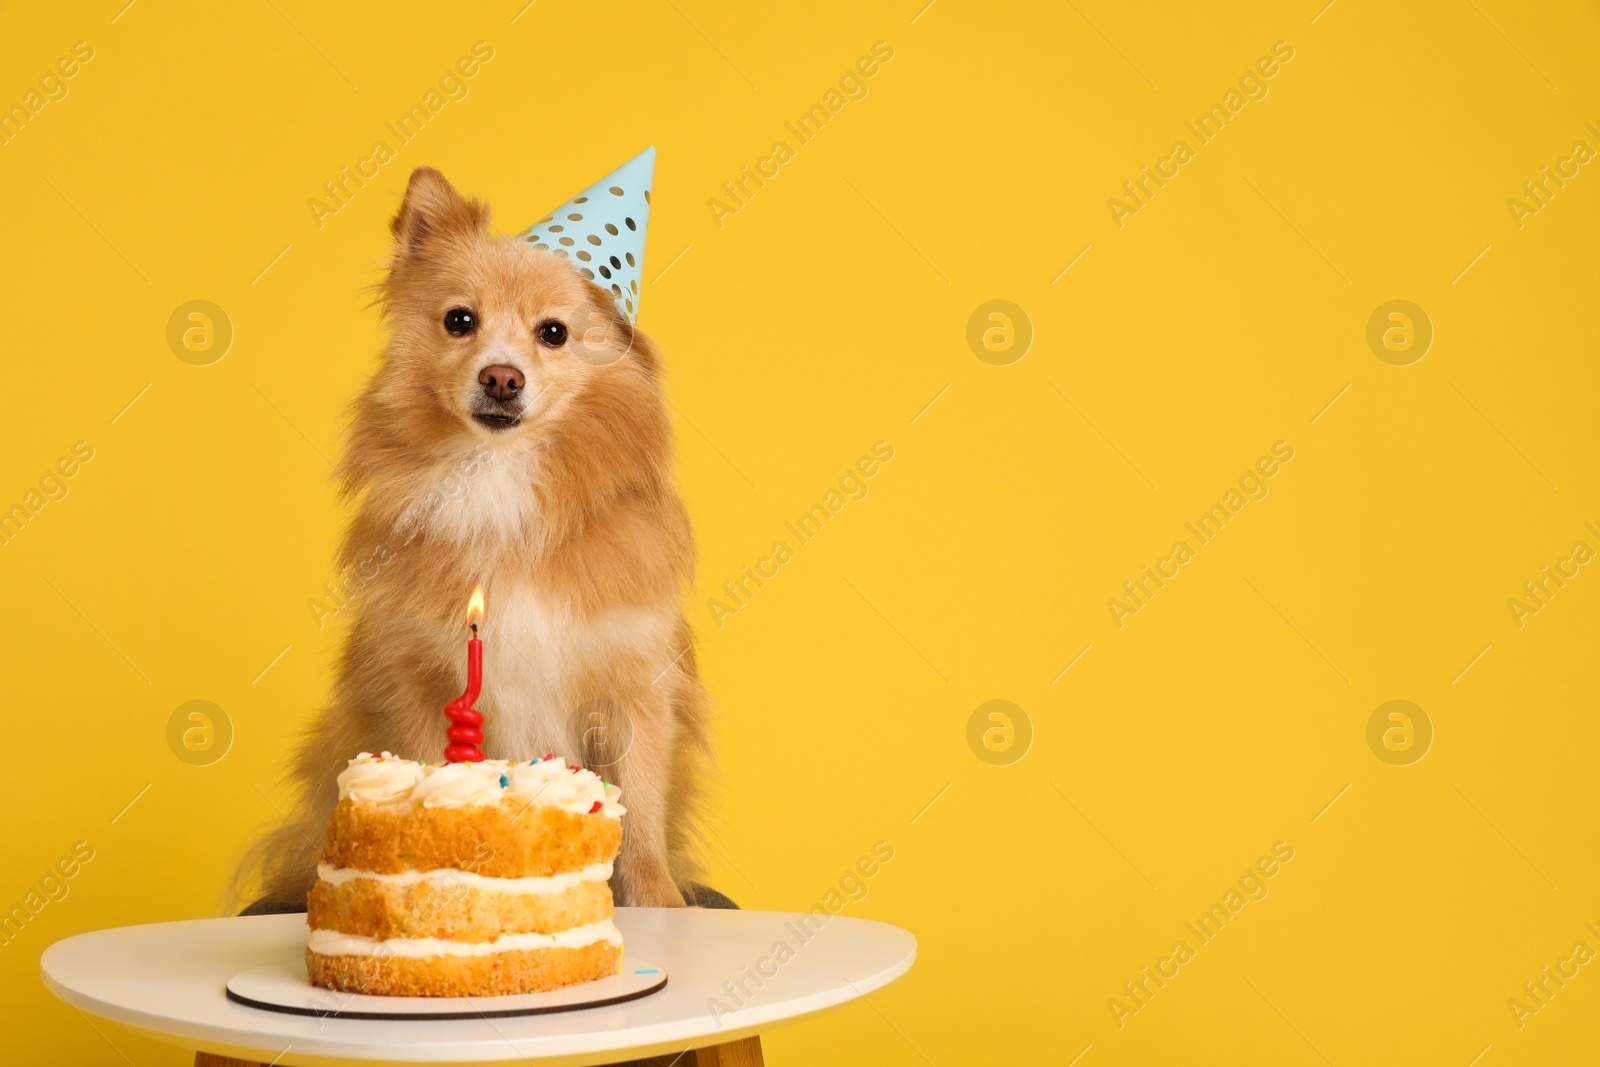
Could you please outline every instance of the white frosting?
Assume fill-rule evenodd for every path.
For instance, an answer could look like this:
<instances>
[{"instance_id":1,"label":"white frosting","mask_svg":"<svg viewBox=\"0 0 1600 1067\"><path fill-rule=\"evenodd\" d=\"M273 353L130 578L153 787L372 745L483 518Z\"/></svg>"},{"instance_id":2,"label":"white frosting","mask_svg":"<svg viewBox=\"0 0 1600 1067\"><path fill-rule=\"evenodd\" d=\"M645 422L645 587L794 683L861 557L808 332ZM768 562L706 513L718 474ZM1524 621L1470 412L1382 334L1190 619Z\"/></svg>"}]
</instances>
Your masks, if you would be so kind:
<instances>
[{"instance_id":1,"label":"white frosting","mask_svg":"<svg viewBox=\"0 0 1600 1067\"><path fill-rule=\"evenodd\" d=\"M452 763L430 769L431 773L425 773L412 791L411 799L429 808L456 808L469 805L497 804L506 790L500 785L502 774L488 771L480 765L464 762Z\"/></svg>"},{"instance_id":2,"label":"white frosting","mask_svg":"<svg viewBox=\"0 0 1600 1067\"><path fill-rule=\"evenodd\" d=\"M350 763L337 779L341 798L350 797L359 802L386 803L408 798L424 774L424 767L417 762L401 760L386 752L376 759L365 753Z\"/></svg>"},{"instance_id":3,"label":"white frosting","mask_svg":"<svg viewBox=\"0 0 1600 1067\"><path fill-rule=\"evenodd\" d=\"M580 871L565 872L551 876L534 876L518 878L491 877L457 869L445 868L426 871L412 870L396 873L380 873L351 868L337 868L324 863L318 866L318 879L330 885L339 885L359 879L400 886L409 886L431 881L448 887L462 886L474 889L524 895L547 895L562 892L583 883L605 882L612 876L613 866L608 862L588 866Z\"/></svg>"},{"instance_id":4,"label":"white frosting","mask_svg":"<svg viewBox=\"0 0 1600 1067\"><path fill-rule=\"evenodd\" d=\"M559 807L569 812L580 814L589 812L597 801L602 803L601 813L617 818L626 811L616 802L621 792L619 787L604 782L590 770L567 767L564 758L557 757L549 760L511 765L503 771L508 781L507 795L520 803Z\"/></svg>"},{"instance_id":5,"label":"white frosting","mask_svg":"<svg viewBox=\"0 0 1600 1067\"><path fill-rule=\"evenodd\" d=\"M620 803L621 788L606 782L589 769L569 767L561 757L521 762L495 760L437 765L404 760L386 752L376 755L362 752L338 777L340 796L361 803L395 804L416 803L428 808L455 808L499 803L505 797L520 806L528 805L558 807L573 814L596 814L619 819L627 810Z\"/></svg>"},{"instance_id":6,"label":"white frosting","mask_svg":"<svg viewBox=\"0 0 1600 1067\"><path fill-rule=\"evenodd\" d=\"M622 935L612 921L607 920L571 928L551 934L531 933L507 934L488 942L461 942L429 937L410 939L402 938L380 939L321 929L311 929L308 944L309 951L324 955L390 956L415 958L443 956L484 956L502 952L551 948L581 948L604 940L616 945L622 945Z\"/></svg>"}]
</instances>

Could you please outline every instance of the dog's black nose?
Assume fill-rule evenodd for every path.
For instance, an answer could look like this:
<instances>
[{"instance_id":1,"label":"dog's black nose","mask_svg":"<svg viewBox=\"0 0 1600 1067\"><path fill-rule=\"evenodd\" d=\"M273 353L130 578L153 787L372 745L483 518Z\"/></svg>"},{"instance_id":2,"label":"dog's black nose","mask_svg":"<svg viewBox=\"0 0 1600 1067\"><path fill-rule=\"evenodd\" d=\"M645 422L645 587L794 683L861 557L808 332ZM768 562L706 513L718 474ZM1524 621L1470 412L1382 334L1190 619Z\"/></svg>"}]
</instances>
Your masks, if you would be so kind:
<instances>
[{"instance_id":1,"label":"dog's black nose","mask_svg":"<svg viewBox=\"0 0 1600 1067\"><path fill-rule=\"evenodd\" d=\"M491 365L481 371L478 379L486 395L497 401L506 402L515 399L524 387L525 381L523 374L513 367L505 365Z\"/></svg>"}]
</instances>

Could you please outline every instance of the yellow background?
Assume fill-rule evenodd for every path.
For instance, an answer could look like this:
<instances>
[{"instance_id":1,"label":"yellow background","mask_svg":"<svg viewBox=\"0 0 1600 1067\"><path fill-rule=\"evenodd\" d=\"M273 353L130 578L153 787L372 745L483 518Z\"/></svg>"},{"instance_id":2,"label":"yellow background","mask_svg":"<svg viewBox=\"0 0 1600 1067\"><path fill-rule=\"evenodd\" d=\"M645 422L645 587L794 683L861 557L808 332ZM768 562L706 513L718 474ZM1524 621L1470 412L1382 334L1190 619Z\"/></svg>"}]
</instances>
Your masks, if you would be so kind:
<instances>
[{"instance_id":1,"label":"yellow background","mask_svg":"<svg viewBox=\"0 0 1600 1067\"><path fill-rule=\"evenodd\" d=\"M7 1060L178 1065L187 1055L80 1015L41 989L37 955L57 938L98 927L215 915L241 843L274 815L290 741L327 692L340 626L318 629L306 604L329 578L342 518L328 483L345 405L372 368L382 335L366 299L409 168L435 164L513 232L649 144L660 150L640 321L668 355L681 482L700 537L695 619L722 755L712 881L749 908L805 909L880 839L896 852L849 913L907 926L921 941L913 971L879 994L766 1039L771 1064L1143 1063L1543 1065L1592 1057L1600 1016L1600 965L1591 963L1520 1030L1505 1003L1600 923L1594 782L1600 577L1588 566L1519 630L1506 602L1600 523L1595 422L1595 242L1600 178L1591 163L1519 230L1505 202L1600 124L1593 6L1474 3L1108 4L851 3L784 10L707 1L345 7L294 0L218 5L9 5L0 18L0 101L18 100L79 39L96 55L0 156L6 222L2 502L18 501L76 440L96 455L0 554L10 742L2 903L9 909L80 839L95 859L0 953ZM1105 605L1279 439L1296 449L1270 488L1119 631ZM881 439L896 457L749 605L717 629L704 603ZM1296 50L1269 87L1120 231L1105 204L1281 39ZM495 57L347 207L318 230L305 204L480 39ZM1280 839L1296 854L1221 935L1119 1030L1107 1003ZM179 362L164 340L168 314L193 298L224 307L237 333L227 357L206 368ZM1365 342L1368 315L1393 298L1425 308L1436 339L1414 366L1381 363ZM167 748L167 718L192 698L222 706L236 735L220 763L190 767ZM1367 748L1367 718L1391 698L1423 707L1436 736L1420 763L1392 767ZM1023 307L1036 336L1020 362L993 367L967 348L968 316L994 298ZM967 747L967 718L991 698L1024 708L1035 737L1021 762L992 767ZM784 131L881 39L895 56L808 146ZM706 202L782 137L796 158L719 229Z\"/></svg>"}]
</instances>

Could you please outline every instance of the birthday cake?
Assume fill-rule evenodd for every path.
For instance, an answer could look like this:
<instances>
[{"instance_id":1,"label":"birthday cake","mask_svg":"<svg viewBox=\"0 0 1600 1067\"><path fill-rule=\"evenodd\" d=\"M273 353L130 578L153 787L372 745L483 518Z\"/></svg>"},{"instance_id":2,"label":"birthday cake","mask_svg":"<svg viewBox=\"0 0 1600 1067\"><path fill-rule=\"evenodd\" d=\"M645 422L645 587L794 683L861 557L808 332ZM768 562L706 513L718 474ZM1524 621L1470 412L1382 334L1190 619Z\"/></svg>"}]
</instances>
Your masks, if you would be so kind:
<instances>
[{"instance_id":1,"label":"birthday cake","mask_svg":"<svg viewBox=\"0 0 1600 1067\"><path fill-rule=\"evenodd\" d=\"M340 800L329 821L318 877L309 897L307 967L313 984L344 992L404 996L485 996L544 991L600 978L619 971L622 947L608 881L622 838L620 788L555 756L515 763L492 760L430 764L363 752L338 777Z\"/></svg>"}]
</instances>

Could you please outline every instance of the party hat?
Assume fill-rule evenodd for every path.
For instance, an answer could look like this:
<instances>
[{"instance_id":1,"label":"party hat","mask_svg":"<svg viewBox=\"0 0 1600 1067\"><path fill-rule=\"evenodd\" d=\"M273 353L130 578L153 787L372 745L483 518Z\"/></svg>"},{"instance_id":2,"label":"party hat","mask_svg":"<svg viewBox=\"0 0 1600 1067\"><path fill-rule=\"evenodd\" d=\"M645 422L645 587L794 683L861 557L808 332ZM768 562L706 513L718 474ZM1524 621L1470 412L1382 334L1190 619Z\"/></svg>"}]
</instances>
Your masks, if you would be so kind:
<instances>
[{"instance_id":1,"label":"party hat","mask_svg":"<svg viewBox=\"0 0 1600 1067\"><path fill-rule=\"evenodd\" d=\"M631 325L636 319L655 156L652 146L558 208L517 236L539 248L570 259L582 275L611 292L617 309Z\"/></svg>"}]
</instances>

